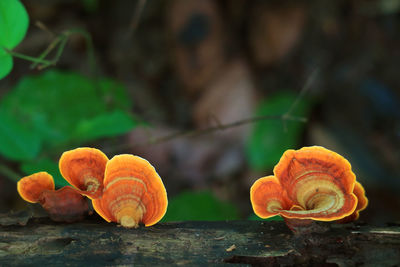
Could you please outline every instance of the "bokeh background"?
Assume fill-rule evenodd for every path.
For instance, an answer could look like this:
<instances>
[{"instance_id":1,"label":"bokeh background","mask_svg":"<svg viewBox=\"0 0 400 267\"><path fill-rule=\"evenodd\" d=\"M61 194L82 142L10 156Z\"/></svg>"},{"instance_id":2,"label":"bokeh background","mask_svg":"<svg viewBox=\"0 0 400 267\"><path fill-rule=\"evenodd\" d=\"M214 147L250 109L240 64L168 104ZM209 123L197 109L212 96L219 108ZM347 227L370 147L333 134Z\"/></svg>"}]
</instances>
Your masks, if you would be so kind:
<instances>
[{"instance_id":1,"label":"bokeh background","mask_svg":"<svg viewBox=\"0 0 400 267\"><path fill-rule=\"evenodd\" d=\"M248 190L256 179L270 174L284 151L310 145L320 145L340 153L350 161L359 181L364 185L371 204L361 214L360 220L375 224L400 221L400 21L400 1L392 0L300 1L188 0L155 1L101 0L22 0L31 19L26 37L14 52L37 57L52 43L68 38L63 49L55 48L49 55L50 60L61 53L55 65L43 69L31 68L31 62L15 58L13 71L0 82L0 213L31 208L17 195L16 182L20 177L42 170L52 173L59 187L66 184L56 169L61 152L80 146L92 146L102 150L111 158L114 154L131 153L146 158L155 166L167 188L170 204L164 221L253 219ZM284 120L278 116L289 113L293 116L305 118L306 122ZM240 120L270 114L270 118L241 124ZM202 130L236 122L241 125L222 130ZM85 35L74 31L80 29L92 38L92 46Z\"/></svg>"}]
</instances>

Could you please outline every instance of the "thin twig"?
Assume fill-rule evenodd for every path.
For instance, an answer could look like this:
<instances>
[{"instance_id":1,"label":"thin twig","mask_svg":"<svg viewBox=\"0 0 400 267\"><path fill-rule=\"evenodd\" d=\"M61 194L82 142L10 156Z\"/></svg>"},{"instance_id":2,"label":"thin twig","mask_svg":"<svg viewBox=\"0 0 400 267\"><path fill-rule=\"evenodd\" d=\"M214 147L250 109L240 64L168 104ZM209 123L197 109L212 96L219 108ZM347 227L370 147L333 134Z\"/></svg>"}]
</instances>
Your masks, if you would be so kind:
<instances>
[{"instance_id":1,"label":"thin twig","mask_svg":"<svg viewBox=\"0 0 400 267\"><path fill-rule=\"evenodd\" d=\"M319 69L317 68L315 68L308 77L304 85L297 96L295 100L292 104L288 110L285 114L290 115L297 106L306 93L311 87L317 77L317 76Z\"/></svg>"},{"instance_id":2,"label":"thin twig","mask_svg":"<svg viewBox=\"0 0 400 267\"><path fill-rule=\"evenodd\" d=\"M179 132L171 134L157 138L149 138L147 142L143 143L124 144L113 146L110 152L115 151L119 151L128 148L133 148L151 145L154 145L170 141L177 138L183 138L199 136L212 133L217 131L221 131L236 127L255 122L265 120L282 120L284 115L265 115L263 116L258 116L245 119L226 124L221 124L203 129ZM307 118L288 115L285 115L285 119L288 120L302 122L306 122Z\"/></svg>"},{"instance_id":3,"label":"thin twig","mask_svg":"<svg viewBox=\"0 0 400 267\"><path fill-rule=\"evenodd\" d=\"M282 120L284 132L287 132L287 120L288 118L293 112L298 105L301 100L309 89L310 89L316 78L319 70L318 68L315 68L308 77L304 85L301 89L295 100L289 108L287 112L286 113L282 115Z\"/></svg>"},{"instance_id":4,"label":"thin twig","mask_svg":"<svg viewBox=\"0 0 400 267\"><path fill-rule=\"evenodd\" d=\"M129 27L128 37L132 37L134 33L138 26L140 19L142 13L145 5L146 4L146 0L138 0L138 2Z\"/></svg>"},{"instance_id":5,"label":"thin twig","mask_svg":"<svg viewBox=\"0 0 400 267\"><path fill-rule=\"evenodd\" d=\"M3 164L0 164L0 174L4 175L6 177L12 180L17 181L22 177L21 175L13 170L7 166Z\"/></svg>"},{"instance_id":6,"label":"thin twig","mask_svg":"<svg viewBox=\"0 0 400 267\"><path fill-rule=\"evenodd\" d=\"M6 52L14 57L22 59L33 62L40 64L45 64L49 62L46 60L25 55L20 53L14 52L5 48L3 48Z\"/></svg>"},{"instance_id":7,"label":"thin twig","mask_svg":"<svg viewBox=\"0 0 400 267\"><path fill-rule=\"evenodd\" d=\"M94 48L92 40L90 34L84 30L80 29L72 29L63 32L56 37L39 57L33 57L22 54L5 49L6 52L15 57L30 61L34 63L29 67L33 68L37 67L40 71L50 66L55 66L59 60L69 39L71 35L77 34L82 35L85 39L87 45L88 53L88 57L89 67L92 73L95 73L96 63L95 64ZM55 55L53 59L49 60L45 59L58 45L58 48Z\"/></svg>"},{"instance_id":8,"label":"thin twig","mask_svg":"<svg viewBox=\"0 0 400 267\"><path fill-rule=\"evenodd\" d=\"M177 137L191 137L203 135L218 131L226 130L232 128L259 121L266 120L282 120L284 115L266 115L262 116L258 116L245 119L226 124L221 124L203 129L183 132L177 133L156 139L147 144L156 144L168 141ZM290 116L286 116L286 119L289 120L302 122L306 122L307 120L306 118L302 117Z\"/></svg>"},{"instance_id":9,"label":"thin twig","mask_svg":"<svg viewBox=\"0 0 400 267\"><path fill-rule=\"evenodd\" d=\"M68 35L64 34L61 34L59 38L59 44L55 57L46 64L39 65L37 69L42 70L50 66L55 66L59 60L61 56L66 44L68 40Z\"/></svg>"},{"instance_id":10,"label":"thin twig","mask_svg":"<svg viewBox=\"0 0 400 267\"><path fill-rule=\"evenodd\" d=\"M35 27L36 26L43 31L47 32L52 38L55 38L56 34L47 27L44 23L40 21L36 21L35 23Z\"/></svg>"},{"instance_id":11,"label":"thin twig","mask_svg":"<svg viewBox=\"0 0 400 267\"><path fill-rule=\"evenodd\" d=\"M47 56L58 44L61 40L59 37L55 39L54 39L46 49L37 59L44 60ZM38 64L40 64L39 62L35 62L29 67L32 69L36 68Z\"/></svg>"},{"instance_id":12,"label":"thin twig","mask_svg":"<svg viewBox=\"0 0 400 267\"><path fill-rule=\"evenodd\" d=\"M147 142L139 144L135 143L131 144L124 144L111 147L113 151L117 151L125 149L158 144L170 141L177 138L198 136L212 133L218 131L226 130L232 128L264 120L281 120L284 124L284 128L287 121L307 122L307 118L291 115L300 101L311 87L316 78L318 73L318 69L315 69L306 80L305 84L302 88L295 100L289 108L288 111L281 115L270 115L258 116L245 119L226 124L222 124L215 118L217 122L217 126L212 126L204 129L187 131L180 132L171 134L157 138L150 137Z\"/></svg>"}]
</instances>

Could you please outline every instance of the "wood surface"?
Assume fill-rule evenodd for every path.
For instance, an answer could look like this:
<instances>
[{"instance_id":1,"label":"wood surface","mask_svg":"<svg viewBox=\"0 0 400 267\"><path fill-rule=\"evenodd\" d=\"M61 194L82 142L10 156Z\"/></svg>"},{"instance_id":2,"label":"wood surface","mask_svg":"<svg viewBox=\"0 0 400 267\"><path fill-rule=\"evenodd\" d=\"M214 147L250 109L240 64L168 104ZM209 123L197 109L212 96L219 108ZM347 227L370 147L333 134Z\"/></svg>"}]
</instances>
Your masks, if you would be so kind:
<instances>
[{"instance_id":1,"label":"wood surface","mask_svg":"<svg viewBox=\"0 0 400 267\"><path fill-rule=\"evenodd\" d=\"M95 215L84 221L70 224L53 222L46 218L31 218L30 213L24 213L0 215L0 266L171 266L250 266L368 266L400 266L400 224L393 224L382 227L356 224L324 224L324 233L293 234L282 221L238 221L161 223L151 227L142 226L137 229L125 229L114 224L103 222Z\"/></svg>"}]
</instances>

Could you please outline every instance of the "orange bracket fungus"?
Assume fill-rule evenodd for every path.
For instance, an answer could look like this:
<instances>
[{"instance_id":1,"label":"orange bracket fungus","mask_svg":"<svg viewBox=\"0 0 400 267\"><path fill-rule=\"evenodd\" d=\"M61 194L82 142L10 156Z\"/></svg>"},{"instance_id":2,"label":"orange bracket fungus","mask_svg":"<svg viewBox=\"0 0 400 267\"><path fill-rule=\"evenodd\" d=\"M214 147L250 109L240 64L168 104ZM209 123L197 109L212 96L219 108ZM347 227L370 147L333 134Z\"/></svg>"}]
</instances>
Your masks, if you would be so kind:
<instances>
[{"instance_id":1,"label":"orange bracket fungus","mask_svg":"<svg viewBox=\"0 0 400 267\"><path fill-rule=\"evenodd\" d=\"M146 160L137 156L125 154L115 156L107 162L105 173L103 194L101 198L95 199L92 201L95 211L108 222L119 222L123 227L133 228L137 228L140 222L144 223L146 227L156 224L164 215L166 211L168 203L166 191L162 181L152 165Z\"/></svg>"},{"instance_id":2,"label":"orange bracket fungus","mask_svg":"<svg viewBox=\"0 0 400 267\"><path fill-rule=\"evenodd\" d=\"M288 150L284 153L279 162L274 169L274 176L269 176L261 178L254 183L250 191L251 197L251 201L255 214L262 218L267 218L279 214L287 220L294 219L292 221L307 220L348 222L357 219L359 211L365 209L368 203L364 190L360 183L356 182L356 178L351 169L350 163L340 155L334 152L319 146L313 146L304 148L297 150Z\"/></svg>"},{"instance_id":3,"label":"orange bracket fungus","mask_svg":"<svg viewBox=\"0 0 400 267\"><path fill-rule=\"evenodd\" d=\"M86 199L75 189L69 186L66 186L58 190L55 190L54 180L52 176L46 172L40 172L21 178L17 184L17 190L21 197L25 200L32 203L40 203L44 209L48 212L51 219L55 221L71 222L83 219L88 210L88 205Z\"/></svg>"},{"instance_id":4,"label":"orange bracket fungus","mask_svg":"<svg viewBox=\"0 0 400 267\"><path fill-rule=\"evenodd\" d=\"M43 192L47 190L50 191L55 191L55 186L54 181L52 176L46 172L40 172L27 176L19 180L17 184L17 190L20 196L26 201L32 203L37 203L39 200Z\"/></svg>"},{"instance_id":5,"label":"orange bracket fungus","mask_svg":"<svg viewBox=\"0 0 400 267\"><path fill-rule=\"evenodd\" d=\"M59 161L59 168L62 175L68 182L80 190L80 193L87 196L92 199L100 197L102 193L105 167L108 160L107 156L99 150L94 148L88 148L84 147L64 152Z\"/></svg>"},{"instance_id":6,"label":"orange bracket fungus","mask_svg":"<svg viewBox=\"0 0 400 267\"><path fill-rule=\"evenodd\" d=\"M355 184L353 192L357 198L358 200L358 202L355 210L351 215L347 216L337 222L342 223L346 223L354 221L358 219L359 217L359 212L363 210L367 207L368 203L368 200L365 195L365 191L363 187L360 183L356 181Z\"/></svg>"}]
</instances>

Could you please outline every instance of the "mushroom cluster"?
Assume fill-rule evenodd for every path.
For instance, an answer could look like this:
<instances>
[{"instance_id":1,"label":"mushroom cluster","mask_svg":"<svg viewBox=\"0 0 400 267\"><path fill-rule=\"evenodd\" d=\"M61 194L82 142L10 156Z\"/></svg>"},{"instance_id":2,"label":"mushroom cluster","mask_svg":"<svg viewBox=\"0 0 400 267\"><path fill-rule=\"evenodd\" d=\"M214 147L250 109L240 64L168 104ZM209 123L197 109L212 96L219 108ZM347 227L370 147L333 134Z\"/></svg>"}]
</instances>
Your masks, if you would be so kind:
<instances>
[{"instance_id":1,"label":"mushroom cluster","mask_svg":"<svg viewBox=\"0 0 400 267\"><path fill-rule=\"evenodd\" d=\"M39 202L48 212L53 220L70 222L82 219L88 208L84 195L91 199L95 211L108 222L116 222L125 227L138 227L139 223L143 223L147 226L155 225L164 215L168 204L166 191L162 181L152 165L144 159L134 155L118 155L109 160L105 154L98 149L90 148L79 148L62 153L59 163L61 175L74 187L66 186L58 190L54 190L54 182L52 176L44 171L22 178L17 185L18 192L24 200L34 203Z\"/></svg>"},{"instance_id":2,"label":"mushroom cluster","mask_svg":"<svg viewBox=\"0 0 400 267\"><path fill-rule=\"evenodd\" d=\"M287 219L308 219L320 221L337 221L343 223L352 221L358 219L360 211L366 208L368 201L365 195L365 191L360 183L356 181L356 176L352 171L350 163L344 158L338 154L325 148L318 146L306 147L297 150L287 150L283 155L273 171L274 175L269 176L258 179L252 186L250 192L251 203L255 214L262 218L268 218L276 215L280 215Z\"/></svg>"},{"instance_id":3,"label":"mushroom cluster","mask_svg":"<svg viewBox=\"0 0 400 267\"><path fill-rule=\"evenodd\" d=\"M65 186L55 191L54 181L52 176L46 172L39 172L23 178L17 183L17 188L18 192L23 199L29 202L36 203L40 203L44 209L48 212L51 219L55 221L59 221L70 222L82 220L88 212L88 204L85 196L92 198L100 197L102 192L102 187L105 167L108 159L104 153L97 149L85 147L64 152L59 161L59 168L62 175L73 187L69 186Z\"/></svg>"},{"instance_id":4,"label":"mushroom cluster","mask_svg":"<svg viewBox=\"0 0 400 267\"><path fill-rule=\"evenodd\" d=\"M51 219L55 221L70 222L78 221L83 219L88 210L88 204L84 197L76 190L70 186L66 186L60 189L56 190L55 189L54 181L52 176L46 172L39 172L23 178L17 183L17 189L21 197L26 201L33 203L40 203L44 209L48 212Z\"/></svg>"}]
</instances>

